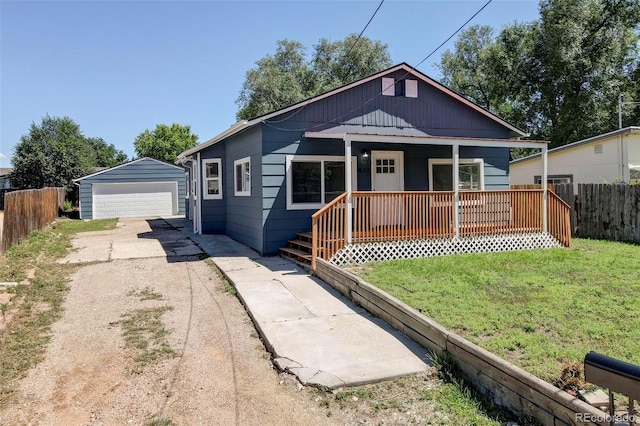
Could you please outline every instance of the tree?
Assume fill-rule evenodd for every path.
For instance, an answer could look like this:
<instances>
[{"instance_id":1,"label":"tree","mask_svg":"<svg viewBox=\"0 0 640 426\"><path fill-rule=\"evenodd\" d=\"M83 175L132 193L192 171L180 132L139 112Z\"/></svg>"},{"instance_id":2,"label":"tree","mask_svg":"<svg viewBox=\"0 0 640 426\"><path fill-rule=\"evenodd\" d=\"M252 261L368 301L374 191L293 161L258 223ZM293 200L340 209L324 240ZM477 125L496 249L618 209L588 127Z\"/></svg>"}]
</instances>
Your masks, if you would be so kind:
<instances>
[{"instance_id":1,"label":"tree","mask_svg":"<svg viewBox=\"0 0 640 426\"><path fill-rule=\"evenodd\" d=\"M101 138L87 138L87 139L94 153L94 158L93 165L96 167L113 167L124 163L128 161L128 156L123 151L117 150L113 144L108 144Z\"/></svg>"},{"instance_id":2,"label":"tree","mask_svg":"<svg viewBox=\"0 0 640 426\"><path fill-rule=\"evenodd\" d=\"M533 138L550 140L553 148L617 128L617 94L632 91L633 84L632 72L638 61L638 25L640 21L640 0L543 0L540 4L541 19L530 23L505 26L497 37L490 28L473 27L461 33L454 52L446 51L442 58L441 65L443 81L454 89L520 127L530 130Z\"/></svg>"},{"instance_id":3,"label":"tree","mask_svg":"<svg viewBox=\"0 0 640 426\"><path fill-rule=\"evenodd\" d=\"M46 115L39 126L32 122L28 135L22 135L20 142L16 146L11 160L13 167L10 178L13 185L22 189L32 189L48 187L70 187L74 179L90 173L93 166L94 154L91 147L75 122L68 117L59 118Z\"/></svg>"},{"instance_id":4,"label":"tree","mask_svg":"<svg viewBox=\"0 0 640 426\"><path fill-rule=\"evenodd\" d=\"M391 62L387 46L377 41L372 41L364 36L359 39L356 35L350 35L342 41L331 42L322 38L315 47L311 59L307 60L304 46L297 41L279 40L275 55L268 55L256 62L257 67L248 70L237 102L239 109L236 115L238 119L249 119L300 101L374 73L390 66Z\"/></svg>"},{"instance_id":5,"label":"tree","mask_svg":"<svg viewBox=\"0 0 640 426\"><path fill-rule=\"evenodd\" d=\"M159 160L172 163L176 160L178 155L185 150L195 147L199 136L191 133L191 127L188 125L182 125L174 123L170 126L163 124L158 124L153 131L147 129L138 135L134 142L134 148L137 156L142 157L150 157Z\"/></svg>"}]
</instances>

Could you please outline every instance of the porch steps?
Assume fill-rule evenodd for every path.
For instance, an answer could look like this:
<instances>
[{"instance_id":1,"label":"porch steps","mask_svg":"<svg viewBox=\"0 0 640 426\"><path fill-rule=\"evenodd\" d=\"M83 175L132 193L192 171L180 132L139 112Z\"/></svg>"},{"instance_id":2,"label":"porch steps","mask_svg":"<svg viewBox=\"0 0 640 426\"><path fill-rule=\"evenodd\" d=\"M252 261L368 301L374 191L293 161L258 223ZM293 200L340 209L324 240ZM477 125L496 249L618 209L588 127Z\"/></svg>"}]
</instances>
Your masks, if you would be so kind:
<instances>
[{"instance_id":1,"label":"porch steps","mask_svg":"<svg viewBox=\"0 0 640 426\"><path fill-rule=\"evenodd\" d=\"M309 264L311 260L312 246L312 236L311 232L302 232L297 234L297 239L288 240L288 247L284 247L279 249L280 256L292 259L302 263Z\"/></svg>"}]
</instances>

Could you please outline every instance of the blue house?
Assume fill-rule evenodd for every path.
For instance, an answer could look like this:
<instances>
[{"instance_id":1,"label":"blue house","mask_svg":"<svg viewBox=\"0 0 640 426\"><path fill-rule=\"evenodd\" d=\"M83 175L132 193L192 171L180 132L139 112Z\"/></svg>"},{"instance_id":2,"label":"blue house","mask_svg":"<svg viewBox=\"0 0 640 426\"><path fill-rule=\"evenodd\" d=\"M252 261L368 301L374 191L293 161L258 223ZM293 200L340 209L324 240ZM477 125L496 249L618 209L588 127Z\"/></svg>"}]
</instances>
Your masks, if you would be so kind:
<instances>
[{"instance_id":1,"label":"blue house","mask_svg":"<svg viewBox=\"0 0 640 426\"><path fill-rule=\"evenodd\" d=\"M316 255L327 258L346 245L356 242L374 242L442 237L459 238L472 227L474 236L490 228L489 215L513 222L509 188L509 148L514 147L539 148L546 154L546 142L520 140L526 133L406 64L401 64L320 95L250 120L240 122L211 139L178 155L178 162L185 166L188 177L186 211L196 233L223 233L267 256L292 243L301 232L311 244L312 214L330 207L344 215L324 230L325 246L338 238L343 241L330 248L313 243ZM461 209L465 196L502 190L504 200L469 200L466 205L476 207ZM423 198L419 201L409 201L408 195ZM478 210L480 205L493 207L485 211ZM296 250L310 244L300 243ZM547 232L539 223L539 232ZM547 203L541 191L541 202Z\"/></svg>"}]
</instances>

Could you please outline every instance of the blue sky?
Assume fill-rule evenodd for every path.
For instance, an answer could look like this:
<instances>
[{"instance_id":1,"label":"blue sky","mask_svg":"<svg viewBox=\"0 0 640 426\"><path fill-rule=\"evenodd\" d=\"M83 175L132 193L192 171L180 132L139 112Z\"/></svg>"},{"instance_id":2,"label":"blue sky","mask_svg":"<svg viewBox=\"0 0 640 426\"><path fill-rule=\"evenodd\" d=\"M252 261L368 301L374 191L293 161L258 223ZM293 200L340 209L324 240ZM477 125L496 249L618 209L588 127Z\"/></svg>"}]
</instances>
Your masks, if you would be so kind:
<instances>
[{"instance_id":1,"label":"blue sky","mask_svg":"<svg viewBox=\"0 0 640 426\"><path fill-rule=\"evenodd\" d=\"M34 1L0 1L0 154L0 167L8 167L15 146L33 123L39 124L43 115L68 116L78 123L85 136L101 138L134 157L133 141L138 134L161 123L189 124L202 143L235 123L236 101L247 71L262 57L275 52L277 41L285 38L300 41L311 51L320 38L340 40L352 33L360 33L380 1ZM394 63L406 62L414 66L443 41L484 4L486 0L456 1L414 1L386 0L365 33L366 37L386 43ZM495 0L470 24L487 24L497 29L514 22L528 22L538 18L538 0ZM440 55L453 45L453 40L417 69L437 79Z\"/></svg>"}]
</instances>

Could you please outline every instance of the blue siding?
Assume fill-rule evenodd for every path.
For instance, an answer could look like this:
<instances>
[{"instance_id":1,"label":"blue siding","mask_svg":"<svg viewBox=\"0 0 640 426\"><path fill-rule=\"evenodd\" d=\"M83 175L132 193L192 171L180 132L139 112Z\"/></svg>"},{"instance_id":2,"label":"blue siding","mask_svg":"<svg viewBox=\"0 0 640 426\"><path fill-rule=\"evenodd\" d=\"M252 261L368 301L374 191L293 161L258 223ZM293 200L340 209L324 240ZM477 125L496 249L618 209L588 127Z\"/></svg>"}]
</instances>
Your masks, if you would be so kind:
<instances>
[{"instance_id":1,"label":"blue siding","mask_svg":"<svg viewBox=\"0 0 640 426\"><path fill-rule=\"evenodd\" d=\"M81 213L81 219L92 219L92 185L96 183L106 184L121 183L135 183L176 181L178 189L177 197L178 214L185 215L185 203L184 205L185 189L184 170L180 167L146 158L143 158L117 167L106 170L93 176L87 177L79 181L80 186L79 193L79 197Z\"/></svg>"},{"instance_id":2,"label":"blue siding","mask_svg":"<svg viewBox=\"0 0 640 426\"><path fill-rule=\"evenodd\" d=\"M360 131L394 134L471 137L498 138L508 138L511 131L490 118L421 80L418 80L418 98L410 98L399 96L379 96L382 88L381 77L371 81L310 104L302 108L295 116L296 121L312 123L314 131L329 130L337 132ZM403 70L385 76L397 79L407 76ZM281 116L273 117L274 122L295 112L288 112ZM417 79L408 75L408 79Z\"/></svg>"},{"instance_id":3,"label":"blue siding","mask_svg":"<svg viewBox=\"0 0 640 426\"><path fill-rule=\"evenodd\" d=\"M202 220L201 219L202 228L201 232L205 234L226 234L227 206L227 199L234 194L227 187L227 180L230 178L228 174L228 166L225 165L225 144L219 143L207 148L201 152L201 162L207 159L213 159L218 158L222 159L222 170L223 198L214 200L205 199L202 195L205 188L199 188L199 193L201 198ZM199 170L204 174L204 168L201 163ZM203 178L198 181L203 183Z\"/></svg>"},{"instance_id":4,"label":"blue siding","mask_svg":"<svg viewBox=\"0 0 640 426\"><path fill-rule=\"evenodd\" d=\"M275 254L280 247L286 246L287 240L295 237L296 233L311 230L311 216L316 210L286 210L286 178L285 171L286 155L321 155L344 156L344 142L337 140L311 140L301 139L301 132L295 130L307 126L312 126L308 123L301 123L297 121L288 121L280 124L278 130L267 125L263 127L263 154L262 158L263 170L262 174L263 184L262 218L264 241L262 250L264 254ZM287 127L292 130L280 130Z\"/></svg>"},{"instance_id":5,"label":"blue siding","mask_svg":"<svg viewBox=\"0 0 640 426\"><path fill-rule=\"evenodd\" d=\"M262 142L262 131L259 125L225 141L225 158L223 164L223 168L226 205L226 234L232 238L262 253L263 249L262 208L262 197L263 193L262 182L261 148ZM250 156L251 166L251 196L246 197L234 195L234 161Z\"/></svg>"}]
</instances>

